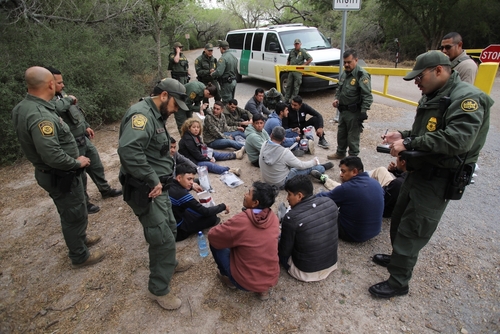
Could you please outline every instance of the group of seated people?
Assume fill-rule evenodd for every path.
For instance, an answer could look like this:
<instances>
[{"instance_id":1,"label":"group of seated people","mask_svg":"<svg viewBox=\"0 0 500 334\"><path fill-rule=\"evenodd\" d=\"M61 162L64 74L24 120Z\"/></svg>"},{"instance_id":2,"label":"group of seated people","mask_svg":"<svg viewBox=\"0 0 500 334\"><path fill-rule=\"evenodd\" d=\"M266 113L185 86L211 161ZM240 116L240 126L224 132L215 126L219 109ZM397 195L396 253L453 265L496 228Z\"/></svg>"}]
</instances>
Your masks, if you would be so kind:
<instances>
[{"instance_id":1,"label":"group of seated people","mask_svg":"<svg viewBox=\"0 0 500 334\"><path fill-rule=\"evenodd\" d=\"M264 93L258 90L251 103L258 112L238 108L236 99L224 106L219 102L214 104L213 112L207 112L204 125L197 117L186 120L181 129L182 135L177 153L175 139L171 145L171 153L175 163L175 179L169 191L170 198L178 229L177 242L203 229L211 228L208 234L211 252L219 270L218 277L228 288L255 292L261 300L269 299L269 289L277 284L281 264L291 276L298 280L306 282L323 280L337 268L338 239L350 242L366 242L381 232L382 218L390 216L406 173L404 160L399 158L387 168L381 167L366 173L360 157L349 156L341 160L339 165L341 184L332 180L323 172L334 166L330 161L321 165L317 158L306 161L300 161L289 147L302 140L302 130L298 127L286 129L282 126L289 113L288 106L280 102L274 103L274 111L267 114L261 100ZM242 159L245 149L252 165L260 168L263 183L257 180L243 197L243 210L222 224L216 214L223 212L229 213L229 207L223 203L210 207L203 206L191 195L190 190L202 191L201 187L194 182L198 166L206 166L210 172L220 174L233 169L215 164L216 160ZM271 208L280 189L287 191L288 211L279 219ZM314 194L312 182L308 175L322 182L328 190ZM212 157L205 154L207 147L216 148L233 147L237 152L213 152ZM322 128L322 117L312 121L316 131ZM298 95L295 102L304 105ZM246 141L235 140L239 136Z\"/></svg>"}]
</instances>

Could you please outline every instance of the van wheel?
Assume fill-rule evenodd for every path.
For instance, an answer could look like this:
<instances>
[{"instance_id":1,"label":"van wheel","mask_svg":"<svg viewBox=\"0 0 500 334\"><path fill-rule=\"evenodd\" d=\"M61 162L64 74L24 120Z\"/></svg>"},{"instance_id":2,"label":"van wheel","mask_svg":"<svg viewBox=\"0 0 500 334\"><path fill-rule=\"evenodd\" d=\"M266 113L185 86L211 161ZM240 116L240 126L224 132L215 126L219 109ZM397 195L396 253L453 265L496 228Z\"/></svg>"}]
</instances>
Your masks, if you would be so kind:
<instances>
[{"instance_id":1,"label":"van wheel","mask_svg":"<svg viewBox=\"0 0 500 334\"><path fill-rule=\"evenodd\" d=\"M238 73L236 75L236 82L239 83L242 81L242 75Z\"/></svg>"},{"instance_id":2,"label":"van wheel","mask_svg":"<svg viewBox=\"0 0 500 334\"><path fill-rule=\"evenodd\" d=\"M281 74L280 78L281 92L284 96L286 92L287 83L288 79L288 73L283 73L285 74Z\"/></svg>"}]
</instances>

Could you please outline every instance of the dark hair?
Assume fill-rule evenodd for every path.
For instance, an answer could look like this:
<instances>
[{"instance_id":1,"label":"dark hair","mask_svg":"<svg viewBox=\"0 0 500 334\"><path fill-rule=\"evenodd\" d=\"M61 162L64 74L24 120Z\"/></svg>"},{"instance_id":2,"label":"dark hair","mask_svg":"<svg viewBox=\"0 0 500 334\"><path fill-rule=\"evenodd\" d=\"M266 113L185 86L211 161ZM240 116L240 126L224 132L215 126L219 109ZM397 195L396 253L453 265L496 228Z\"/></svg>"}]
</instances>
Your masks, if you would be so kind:
<instances>
[{"instance_id":1,"label":"dark hair","mask_svg":"<svg viewBox=\"0 0 500 334\"><path fill-rule=\"evenodd\" d=\"M217 105L221 107L221 109L224 109L225 106L224 105L221 101L218 101L214 102L214 105Z\"/></svg>"},{"instance_id":2,"label":"dark hair","mask_svg":"<svg viewBox=\"0 0 500 334\"><path fill-rule=\"evenodd\" d=\"M310 179L307 175L297 175L292 178L287 181L286 181L284 189L294 194L301 193L305 196L303 197L308 197L313 195L313 185Z\"/></svg>"},{"instance_id":3,"label":"dark hair","mask_svg":"<svg viewBox=\"0 0 500 334\"><path fill-rule=\"evenodd\" d=\"M255 90L255 94L254 94L255 96L261 93L264 93L264 89L262 88L258 88Z\"/></svg>"},{"instance_id":4,"label":"dark hair","mask_svg":"<svg viewBox=\"0 0 500 334\"><path fill-rule=\"evenodd\" d=\"M293 97L292 100L293 101L299 104L302 104L303 102L302 98L300 97L302 96L297 95Z\"/></svg>"},{"instance_id":5,"label":"dark hair","mask_svg":"<svg viewBox=\"0 0 500 334\"><path fill-rule=\"evenodd\" d=\"M276 186L265 183L263 182L257 181L252 184L253 191L253 195L252 200L256 201L256 199L259 203L257 207L259 209L270 208L274 203L279 190Z\"/></svg>"},{"instance_id":6,"label":"dark hair","mask_svg":"<svg viewBox=\"0 0 500 334\"><path fill-rule=\"evenodd\" d=\"M462 38L460 34L456 32L451 32L447 34L442 38L442 40L451 39L449 38L453 39L453 42L457 44L458 43L462 41Z\"/></svg>"},{"instance_id":7,"label":"dark hair","mask_svg":"<svg viewBox=\"0 0 500 334\"><path fill-rule=\"evenodd\" d=\"M217 94L217 86L213 85L210 81L205 88L207 91L208 89L209 94L212 96L216 96Z\"/></svg>"},{"instance_id":8,"label":"dark hair","mask_svg":"<svg viewBox=\"0 0 500 334\"><path fill-rule=\"evenodd\" d=\"M176 142L175 138L171 137L170 138L170 144L175 143L176 143Z\"/></svg>"},{"instance_id":9,"label":"dark hair","mask_svg":"<svg viewBox=\"0 0 500 334\"><path fill-rule=\"evenodd\" d=\"M343 58L347 58L352 55L353 57L353 58L357 59L357 52L353 49L350 49L346 50L343 54Z\"/></svg>"},{"instance_id":10,"label":"dark hair","mask_svg":"<svg viewBox=\"0 0 500 334\"><path fill-rule=\"evenodd\" d=\"M190 165L186 164L180 164L176 166L176 175L192 174L196 174L197 173L197 169L194 167Z\"/></svg>"},{"instance_id":11,"label":"dark hair","mask_svg":"<svg viewBox=\"0 0 500 334\"><path fill-rule=\"evenodd\" d=\"M275 107L275 111L279 116L288 106L288 105L282 102L278 102Z\"/></svg>"},{"instance_id":12,"label":"dark hair","mask_svg":"<svg viewBox=\"0 0 500 334\"><path fill-rule=\"evenodd\" d=\"M262 121L260 120L264 121L264 117L263 114L260 113L253 115L252 119L254 123L256 121Z\"/></svg>"},{"instance_id":13,"label":"dark hair","mask_svg":"<svg viewBox=\"0 0 500 334\"><path fill-rule=\"evenodd\" d=\"M229 104L238 105L238 101L235 99L230 99L227 103Z\"/></svg>"},{"instance_id":14,"label":"dark hair","mask_svg":"<svg viewBox=\"0 0 500 334\"><path fill-rule=\"evenodd\" d=\"M364 167L362 162L360 158L356 156L348 156L346 157L340 161L339 166L342 165L344 165L350 169L348 170L353 170L351 169L355 168L359 171L357 172L362 172L364 171Z\"/></svg>"},{"instance_id":15,"label":"dark hair","mask_svg":"<svg viewBox=\"0 0 500 334\"><path fill-rule=\"evenodd\" d=\"M48 67L44 67L48 70L54 75L62 75L62 73L57 69L51 66L46 66Z\"/></svg>"}]
</instances>

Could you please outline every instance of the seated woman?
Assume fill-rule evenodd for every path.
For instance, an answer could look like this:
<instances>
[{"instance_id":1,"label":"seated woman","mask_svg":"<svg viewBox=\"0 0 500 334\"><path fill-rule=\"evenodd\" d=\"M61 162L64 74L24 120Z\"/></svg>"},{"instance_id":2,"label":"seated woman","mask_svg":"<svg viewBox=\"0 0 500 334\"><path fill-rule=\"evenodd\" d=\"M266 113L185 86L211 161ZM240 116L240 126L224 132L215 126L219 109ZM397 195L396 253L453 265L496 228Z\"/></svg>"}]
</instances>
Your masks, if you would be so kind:
<instances>
[{"instance_id":1,"label":"seated woman","mask_svg":"<svg viewBox=\"0 0 500 334\"><path fill-rule=\"evenodd\" d=\"M222 102L218 101L214 103L212 114L208 110L205 114L204 126L205 124L205 132L204 139L208 146L215 149L233 148L239 150L244 147L244 143L241 143L235 140L237 135L243 138L246 138L243 127L232 126L228 126L223 112L224 106Z\"/></svg>"},{"instance_id":2,"label":"seated woman","mask_svg":"<svg viewBox=\"0 0 500 334\"><path fill-rule=\"evenodd\" d=\"M239 176L241 172L240 168L233 168L221 166L215 163L217 160L224 161L222 160L242 159L244 154L244 147L238 151L234 152L213 152L213 157L209 157L203 154L202 151L206 146L202 140L203 128L199 119L195 118L190 118L184 122L181 131L182 138L179 142L179 153L186 157L198 166L206 166L209 172L217 174L221 174L227 171L229 171Z\"/></svg>"}]
</instances>

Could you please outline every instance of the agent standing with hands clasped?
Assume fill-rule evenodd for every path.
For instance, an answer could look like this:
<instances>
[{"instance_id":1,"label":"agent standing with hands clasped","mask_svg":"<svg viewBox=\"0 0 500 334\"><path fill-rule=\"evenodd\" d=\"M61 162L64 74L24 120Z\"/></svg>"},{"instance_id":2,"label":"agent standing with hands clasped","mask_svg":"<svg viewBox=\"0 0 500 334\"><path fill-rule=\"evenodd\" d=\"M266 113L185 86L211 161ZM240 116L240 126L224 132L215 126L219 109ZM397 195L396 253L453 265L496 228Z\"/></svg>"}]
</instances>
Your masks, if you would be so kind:
<instances>
[{"instance_id":1,"label":"agent standing with hands clasped","mask_svg":"<svg viewBox=\"0 0 500 334\"><path fill-rule=\"evenodd\" d=\"M369 292L376 297L387 298L408 294L409 282L420 251L430 240L448 204L450 196L447 190L453 180L455 171L463 166L460 160L467 164L474 165L485 142L489 127L490 109L494 102L490 97L472 85L461 81L458 73L452 72L450 61L446 55L439 51L430 51L418 56L414 69L403 78L408 81L413 80L423 94L418 105L412 129L408 131L390 132L383 136L384 142L390 144L391 156L397 156L404 151L420 151L427 154L414 157L407 155L407 168L410 172L402 186L391 220L390 234L393 251L391 255L378 254L373 257L373 262L387 268L390 275L389 279L369 287Z\"/></svg>"},{"instance_id":2,"label":"agent standing with hands clasped","mask_svg":"<svg viewBox=\"0 0 500 334\"><path fill-rule=\"evenodd\" d=\"M308 65L314 60L310 55L305 49L301 48L301 39L294 39L294 49L290 53L287 60L287 65ZM290 71L288 75L286 91L285 96L285 102L288 103L294 96L298 95L302 81L302 73L295 71Z\"/></svg>"}]
</instances>

